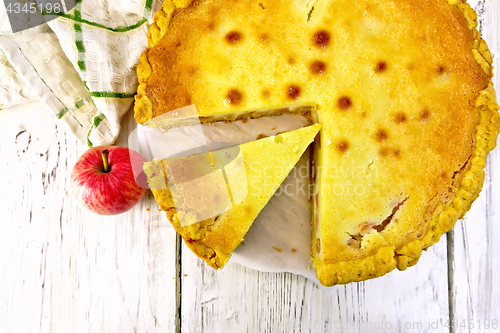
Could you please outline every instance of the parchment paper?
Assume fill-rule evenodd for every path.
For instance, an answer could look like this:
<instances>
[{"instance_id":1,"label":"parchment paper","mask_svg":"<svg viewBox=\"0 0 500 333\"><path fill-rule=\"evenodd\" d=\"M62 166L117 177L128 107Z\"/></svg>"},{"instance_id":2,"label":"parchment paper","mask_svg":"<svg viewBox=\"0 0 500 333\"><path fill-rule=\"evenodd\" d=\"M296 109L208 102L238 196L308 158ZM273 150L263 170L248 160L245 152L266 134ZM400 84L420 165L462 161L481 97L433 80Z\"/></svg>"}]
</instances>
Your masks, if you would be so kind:
<instances>
[{"instance_id":1,"label":"parchment paper","mask_svg":"<svg viewBox=\"0 0 500 333\"><path fill-rule=\"evenodd\" d=\"M312 268L311 263L311 217L309 197L309 174L310 154L308 149L255 221L243 241L233 253L230 262L240 264L253 269L270 272L290 272L302 275L319 283ZM229 142L235 144L240 144L255 140L261 134L268 136L302 127L309 124L307 119L300 115L287 114L279 116L273 116L228 123L220 122L201 125L204 136L208 145L214 142ZM191 150L195 147L199 147L203 140L200 136L200 125L189 126L169 130L162 134L156 129L149 129L139 125L139 140L141 144L141 153L147 157L164 158L184 150ZM161 149L153 149L152 156L147 156L144 146L145 139L150 143L167 142L159 145ZM158 138L169 133L176 133L167 140Z\"/></svg>"}]
</instances>

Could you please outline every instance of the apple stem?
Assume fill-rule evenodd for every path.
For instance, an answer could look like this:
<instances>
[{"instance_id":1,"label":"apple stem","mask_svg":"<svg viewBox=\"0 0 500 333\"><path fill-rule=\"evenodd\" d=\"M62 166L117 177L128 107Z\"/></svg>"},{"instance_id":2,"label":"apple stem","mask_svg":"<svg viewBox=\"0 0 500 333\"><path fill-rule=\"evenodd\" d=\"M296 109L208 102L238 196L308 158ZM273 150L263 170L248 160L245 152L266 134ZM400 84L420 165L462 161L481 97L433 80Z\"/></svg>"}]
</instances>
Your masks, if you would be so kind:
<instances>
[{"instance_id":1,"label":"apple stem","mask_svg":"<svg viewBox=\"0 0 500 333\"><path fill-rule=\"evenodd\" d=\"M104 166L104 172L107 173L109 172L109 168L108 157L109 151L108 149L104 149L102 152L102 158Z\"/></svg>"}]
</instances>

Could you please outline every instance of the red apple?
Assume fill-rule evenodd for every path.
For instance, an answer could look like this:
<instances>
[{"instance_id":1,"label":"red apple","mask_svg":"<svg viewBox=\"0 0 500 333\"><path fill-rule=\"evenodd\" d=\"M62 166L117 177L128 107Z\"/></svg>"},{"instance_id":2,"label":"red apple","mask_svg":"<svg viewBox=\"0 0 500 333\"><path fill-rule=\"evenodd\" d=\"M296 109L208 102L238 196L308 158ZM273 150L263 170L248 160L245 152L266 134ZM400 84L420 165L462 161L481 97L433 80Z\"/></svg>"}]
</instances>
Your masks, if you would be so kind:
<instances>
[{"instance_id":1,"label":"red apple","mask_svg":"<svg viewBox=\"0 0 500 333\"><path fill-rule=\"evenodd\" d=\"M137 184L136 179L138 175L142 174L142 166L145 161L143 157L135 151L125 147L109 146L98 146L87 150L77 161L71 172L71 183L73 191L76 197L81 204L92 212L103 215L115 215L128 211L141 200L147 190L142 183L142 187Z\"/></svg>"}]
</instances>

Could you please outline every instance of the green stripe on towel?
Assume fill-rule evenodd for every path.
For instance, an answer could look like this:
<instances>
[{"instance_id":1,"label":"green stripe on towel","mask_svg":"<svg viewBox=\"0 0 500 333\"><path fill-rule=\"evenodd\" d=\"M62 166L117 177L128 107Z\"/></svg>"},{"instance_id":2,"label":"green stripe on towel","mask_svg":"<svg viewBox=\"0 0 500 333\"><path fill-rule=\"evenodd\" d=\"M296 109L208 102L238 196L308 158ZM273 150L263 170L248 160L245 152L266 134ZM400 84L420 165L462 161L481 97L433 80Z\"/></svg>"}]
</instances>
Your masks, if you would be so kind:
<instances>
[{"instance_id":1,"label":"green stripe on towel","mask_svg":"<svg viewBox=\"0 0 500 333\"><path fill-rule=\"evenodd\" d=\"M76 22L81 23L100 28L108 30L115 32L127 32L135 29L141 26L148 21L144 18L135 24L130 26L125 26L114 28L107 27L104 25L84 19L81 18L81 15L76 15L77 12L75 10L75 15L65 14L59 16L72 20Z\"/></svg>"},{"instance_id":2,"label":"green stripe on towel","mask_svg":"<svg viewBox=\"0 0 500 333\"><path fill-rule=\"evenodd\" d=\"M100 28L115 32L127 32L135 29L139 27L148 22L148 18L151 14L152 4L153 0L146 0L145 4L144 13L144 18L132 25L126 26L121 26L114 28L109 27L102 24L84 19L81 16L81 12L76 9L77 5L81 4L82 0L77 0L75 6L75 15L70 14L66 13L54 12L55 13L49 12L42 12L42 15L50 15L67 18L76 22L81 23Z\"/></svg>"},{"instance_id":3,"label":"green stripe on towel","mask_svg":"<svg viewBox=\"0 0 500 333\"><path fill-rule=\"evenodd\" d=\"M55 115L57 119L61 119L69 110L66 106L65 108L60 111L60 112Z\"/></svg>"},{"instance_id":4,"label":"green stripe on towel","mask_svg":"<svg viewBox=\"0 0 500 333\"><path fill-rule=\"evenodd\" d=\"M94 116L93 124L89 131L88 130L87 139L87 143L90 148L94 147L93 146L93 145L89 138L93 130L97 128L101 122L103 120L106 118L104 114L103 115L102 113L95 117Z\"/></svg>"},{"instance_id":5,"label":"green stripe on towel","mask_svg":"<svg viewBox=\"0 0 500 333\"><path fill-rule=\"evenodd\" d=\"M129 98L133 98L135 95L135 93L131 94L127 93L120 93L105 91L103 92L90 92L91 96L94 97L116 98L120 98L124 99Z\"/></svg>"}]
</instances>

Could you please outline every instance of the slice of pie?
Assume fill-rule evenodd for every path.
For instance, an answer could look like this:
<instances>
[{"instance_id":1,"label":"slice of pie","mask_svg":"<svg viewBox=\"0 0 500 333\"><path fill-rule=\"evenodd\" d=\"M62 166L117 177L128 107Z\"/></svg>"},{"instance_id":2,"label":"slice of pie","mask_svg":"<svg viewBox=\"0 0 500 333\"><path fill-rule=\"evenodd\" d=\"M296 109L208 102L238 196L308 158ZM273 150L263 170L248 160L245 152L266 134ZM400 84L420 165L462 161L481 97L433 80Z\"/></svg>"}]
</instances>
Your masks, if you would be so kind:
<instances>
[{"instance_id":1,"label":"slice of pie","mask_svg":"<svg viewBox=\"0 0 500 333\"><path fill-rule=\"evenodd\" d=\"M255 219L271 198L307 148L313 141L321 126L317 124L310 126L236 146L201 154L173 159L155 160L146 164L144 168L156 201L167 214L169 220L185 241L186 245L199 257L216 269L224 267L233 252L243 239Z\"/></svg>"},{"instance_id":2,"label":"slice of pie","mask_svg":"<svg viewBox=\"0 0 500 333\"><path fill-rule=\"evenodd\" d=\"M166 1L157 14L149 32L149 46L141 57L138 71L140 83L136 97L135 117L138 122L157 127L168 121L158 116L186 105L195 104L203 121L261 116L288 107L315 106L314 118L323 126L316 141L314 154L316 191L313 195L313 240L312 253L318 278L326 286L382 276L397 267L402 270L416 263L422 251L439 240L469 208L482 186L487 153L495 146L499 128L498 108L492 83L492 56L476 29L476 14L465 2L458 0L300 0Z\"/></svg>"}]
</instances>

